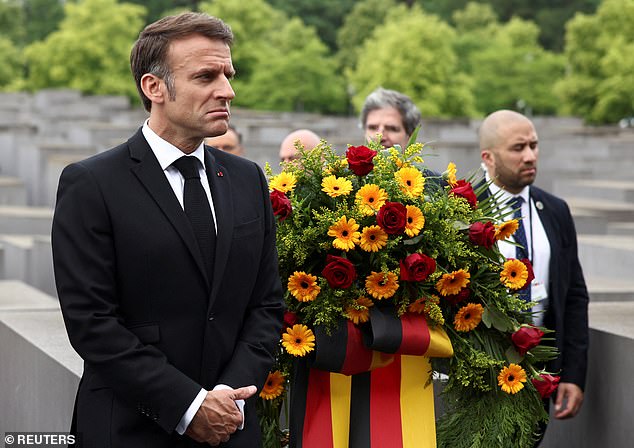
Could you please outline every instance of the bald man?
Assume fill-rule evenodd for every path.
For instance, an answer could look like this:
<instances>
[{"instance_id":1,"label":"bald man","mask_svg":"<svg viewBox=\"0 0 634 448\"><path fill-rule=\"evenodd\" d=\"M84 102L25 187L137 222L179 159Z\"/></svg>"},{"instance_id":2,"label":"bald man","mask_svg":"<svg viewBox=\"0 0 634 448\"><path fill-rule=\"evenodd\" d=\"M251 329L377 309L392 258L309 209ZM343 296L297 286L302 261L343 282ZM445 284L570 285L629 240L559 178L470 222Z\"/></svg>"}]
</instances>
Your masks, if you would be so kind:
<instances>
[{"instance_id":1,"label":"bald man","mask_svg":"<svg viewBox=\"0 0 634 448\"><path fill-rule=\"evenodd\" d=\"M205 144L235 155L244 156L244 148L242 145L242 135L230 124L225 134L213 137L207 137L205 140Z\"/></svg>"},{"instance_id":2,"label":"bald man","mask_svg":"<svg viewBox=\"0 0 634 448\"><path fill-rule=\"evenodd\" d=\"M280 146L279 155L281 161L286 162L294 160L299 156L294 142L299 141L306 150L312 149L320 143L320 139L318 135L307 129L300 129L292 132L285 137Z\"/></svg>"},{"instance_id":3,"label":"bald man","mask_svg":"<svg viewBox=\"0 0 634 448\"><path fill-rule=\"evenodd\" d=\"M560 355L546 367L549 372L560 372L561 378L554 400L554 417L561 419L573 417L579 412L583 401L587 366L588 334L588 294L577 251L577 237L574 223L567 204L562 200L533 185L537 174L537 165L539 153L538 136L533 123L524 115L508 110L501 110L486 116L479 131L480 148L486 181L493 181L483 196L495 196L499 209L510 211L509 201L519 198L526 245L524 249L534 268L535 278L530 287L530 300L537 303L533 308L535 324L542 325L555 330L555 342ZM501 242L500 249L507 258L519 258L516 246Z\"/></svg>"}]
</instances>

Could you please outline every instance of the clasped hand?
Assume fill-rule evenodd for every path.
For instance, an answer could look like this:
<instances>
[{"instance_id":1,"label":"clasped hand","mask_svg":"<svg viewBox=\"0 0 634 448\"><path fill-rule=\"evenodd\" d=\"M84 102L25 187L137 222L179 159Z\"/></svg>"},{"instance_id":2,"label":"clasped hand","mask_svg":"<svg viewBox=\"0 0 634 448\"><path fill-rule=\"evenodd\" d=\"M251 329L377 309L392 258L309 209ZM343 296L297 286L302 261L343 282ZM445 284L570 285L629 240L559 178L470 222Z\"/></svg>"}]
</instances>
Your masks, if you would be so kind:
<instances>
[{"instance_id":1,"label":"clasped hand","mask_svg":"<svg viewBox=\"0 0 634 448\"><path fill-rule=\"evenodd\" d=\"M206 397L186 430L185 434L200 443L205 442L212 446L216 446L223 442L228 441L230 437L242 423L243 417L234 400L246 399L252 396L257 390L255 386L248 386L232 390L220 390L208 391Z\"/></svg>"}]
</instances>

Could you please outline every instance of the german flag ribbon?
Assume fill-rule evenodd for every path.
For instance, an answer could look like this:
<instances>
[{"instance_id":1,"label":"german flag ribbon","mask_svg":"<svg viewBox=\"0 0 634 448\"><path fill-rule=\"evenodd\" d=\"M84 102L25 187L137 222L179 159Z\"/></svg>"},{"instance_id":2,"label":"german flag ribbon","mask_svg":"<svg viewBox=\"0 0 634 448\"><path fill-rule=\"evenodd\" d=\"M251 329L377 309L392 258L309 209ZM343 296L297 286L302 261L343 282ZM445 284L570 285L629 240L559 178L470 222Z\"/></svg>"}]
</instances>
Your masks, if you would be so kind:
<instances>
[{"instance_id":1,"label":"german flag ribbon","mask_svg":"<svg viewBox=\"0 0 634 448\"><path fill-rule=\"evenodd\" d=\"M301 360L296 364L293 384L291 388L291 448L399 448L423 448L436 446L433 389L429 380L431 369L429 357L451 357L453 352L448 336L441 328L429 328L423 315L407 313L399 318L394 314L381 310L371 314L371 324L362 331L349 321L342 321L334 331L328 334L322 329L315 329L316 347L314 360Z\"/></svg>"}]
</instances>

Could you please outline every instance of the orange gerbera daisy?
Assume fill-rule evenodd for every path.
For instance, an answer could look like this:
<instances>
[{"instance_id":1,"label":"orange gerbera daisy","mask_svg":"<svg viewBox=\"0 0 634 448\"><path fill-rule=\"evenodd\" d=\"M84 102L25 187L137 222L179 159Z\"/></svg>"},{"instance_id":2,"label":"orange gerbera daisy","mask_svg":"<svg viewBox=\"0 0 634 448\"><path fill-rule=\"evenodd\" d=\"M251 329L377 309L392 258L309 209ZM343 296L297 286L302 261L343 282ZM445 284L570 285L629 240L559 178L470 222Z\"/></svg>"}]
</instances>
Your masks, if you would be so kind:
<instances>
[{"instance_id":1,"label":"orange gerbera daisy","mask_svg":"<svg viewBox=\"0 0 634 448\"><path fill-rule=\"evenodd\" d=\"M362 213L367 216L374 214L383 206L388 198L388 196L385 190L374 184L366 184L357 191L356 198L357 202Z\"/></svg>"},{"instance_id":2,"label":"orange gerbera daisy","mask_svg":"<svg viewBox=\"0 0 634 448\"><path fill-rule=\"evenodd\" d=\"M270 372L264 385L259 395L262 399L267 400L272 400L276 398L281 395L284 390L284 384L285 378L279 370L274 371L276 372Z\"/></svg>"},{"instance_id":3,"label":"orange gerbera daisy","mask_svg":"<svg viewBox=\"0 0 634 448\"><path fill-rule=\"evenodd\" d=\"M346 308L345 313L346 317L350 320L355 324L364 323L369 320L369 308L373 306L373 302L369 299L365 297L361 296L355 300L356 306L351 305Z\"/></svg>"},{"instance_id":4,"label":"orange gerbera daisy","mask_svg":"<svg viewBox=\"0 0 634 448\"><path fill-rule=\"evenodd\" d=\"M466 332L470 331L476 328L481 321L484 309L481 304L468 303L457 312L454 318L454 326L457 331Z\"/></svg>"},{"instance_id":5,"label":"orange gerbera daisy","mask_svg":"<svg viewBox=\"0 0 634 448\"><path fill-rule=\"evenodd\" d=\"M436 284L437 291L443 296L447 296L456 294L470 283L470 273L460 268L459 270L443 274Z\"/></svg>"},{"instance_id":6,"label":"orange gerbera daisy","mask_svg":"<svg viewBox=\"0 0 634 448\"><path fill-rule=\"evenodd\" d=\"M328 231L328 236L334 237L333 246L338 249L346 251L354 249L355 245L359 243L361 234L358 230L359 226L353 218L348 220L344 214L335 224L333 224Z\"/></svg>"},{"instance_id":7,"label":"orange gerbera daisy","mask_svg":"<svg viewBox=\"0 0 634 448\"><path fill-rule=\"evenodd\" d=\"M314 350L315 342L315 337L313 331L303 324L296 324L291 327L287 328L285 333L282 336L282 344L285 349L290 355L295 356L302 357Z\"/></svg>"},{"instance_id":8,"label":"orange gerbera daisy","mask_svg":"<svg viewBox=\"0 0 634 448\"><path fill-rule=\"evenodd\" d=\"M371 296L378 300L392 297L398 288L398 278L396 274L392 272L385 273L381 272L372 272L366 279L365 283L366 289Z\"/></svg>"},{"instance_id":9,"label":"orange gerbera daisy","mask_svg":"<svg viewBox=\"0 0 634 448\"><path fill-rule=\"evenodd\" d=\"M286 193L293 190L295 187L297 180L294 174L285 172L281 172L280 174L272 178L269 185L270 191L277 190L283 193Z\"/></svg>"},{"instance_id":10,"label":"orange gerbera daisy","mask_svg":"<svg viewBox=\"0 0 634 448\"><path fill-rule=\"evenodd\" d=\"M527 380L526 373L523 368L519 365L512 363L508 367L504 367L498 375L498 384L505 393L514 394L524 388L524 384Z\"/></svg>"},{"instance_id":11,"label":"orange gerbera daisy","mask_svg":"<svg viewBox=\"0 0 634 448\"><path fill-rule=\"evenodd\" d=\"M342 177L337 177L333 175L323 178L322 183L322 190L329 196L334 198L336 197L348 195L352 190L352 185L351 181L347 179Z\"/></svg>"},{"instance_id":12,"label":"orange gerbera daisy","mask_svg":"<svg viewBox=\"0 0 634 448\"><path fill-rule=\"evenodd\" d=\"M407 308L408 312L416 313L421 314L425 312L426 303L426 299L425 297L421 297L415 301L410 303Z\"/></svg>"},{"instance_id":13,"label":"orange gerbera daisy","mask_svg":"<svg viewBox=\"0 0 634 448\"><path fill-rule=\"evenodd\" d=\"M377 252L381 249L386 246L388 238L387 233L377 225L373 225L371 226L365 227L361 233L360 242L359 244L362 249L367 252Z\"/></svg>"},{"instance_id":14,"label":"orange gerbera daisy","mask_svg":"<svg viewBox=\"0 0 634 448\"><path fill-rule=\"evenodd\" d=\"M287 287L290 293L300 302L306 302L315 300L320 291L320 287L317 283L317 277L306 273L302 271L296 271L289 277Z\"/></svg>"},{"instance_id":15,"label":"orange gerbera daisy","mask_svg":"<svg viewBox=\"0 0 634 448\"><path fill-rule=\"evenodd\" d=\"M420 171L414 167L404 167L395 172L394 175L403 193L410 197L415 198L421 195L424 189L425 179Z\"/></svg>"},{"instance_id":16,"label":"orange gerbera daisy","mask_svg":"<svg viewBox=\"0 0 634 448\"><path fill-rule=\"evenodd\" d=\"M495 239L499 241L499 240L503 240L507 239L515 233L519 226L518 219L513 219L495 226Z\"/></svg>"},{"instance_id":17,"label":"orange gerbera daisy","mask_svg":"<svg viewBox=\"0 0 634 448\"><path fill-rule=\"evenodd\" d=\"M500 281L509 289L517 290L524 287L528 278L528 270L526 266L522 261L515 259L509 259L504 263L502 272L500 274Z\"/></svg>"},{"instance_id":18,"label":"orange gerbera daisy","mask_svg":"<svg viewBox=\"0 0 634 448\"><path fill-rule=\"evenodd\" d=\"M407 205L406 208L407 211L406 216L406 220L405 233L410 237L414 237L419 234L424 226L425 222L425 218L422 212L417 206Z\"/></svg>"}]
</instances>

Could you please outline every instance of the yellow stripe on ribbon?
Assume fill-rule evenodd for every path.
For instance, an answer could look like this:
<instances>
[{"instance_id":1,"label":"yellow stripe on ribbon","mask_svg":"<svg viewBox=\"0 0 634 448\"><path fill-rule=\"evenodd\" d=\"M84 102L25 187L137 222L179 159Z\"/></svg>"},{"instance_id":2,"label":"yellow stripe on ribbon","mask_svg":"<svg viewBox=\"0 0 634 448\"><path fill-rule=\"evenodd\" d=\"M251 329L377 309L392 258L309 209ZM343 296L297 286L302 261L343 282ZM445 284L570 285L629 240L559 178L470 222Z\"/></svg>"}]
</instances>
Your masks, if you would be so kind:
<instances>
[{"instance_id":1,"label":"yellow stripe on ribbon","mask_svg":"<svg viewBox=\"0 0 634 448\"><path fill-rule=\"evenodd\" d=\"M347 448L349 441L350 419L351 387L352 376L349 376L337 373L330 373L331 412L332 420L333 444L333 448Z\"/></svg>"},{"instance_id":2,"label":"yellow stripe on ribbon","mask_svg":"<svg viewBox=\"0 0 634 448\"><path fill-rule=\"evenodd\" d=\"M445 330L439 326L429 327L430 337L430 344L425 354L425 356L432 358L434 357L439 358L447 358L453 356L453 348L450 340Z\"/></svg>"},{"instance_id":3,"label":"yellow stripe on ribbon","mask_svg":"<svg viewBox=\"0 0 634 448\"><path fill-rule=\"evenodd\" d=\"M427 384L431 373L431 367L429 359L423 356L411 356L401 355L401 393L400 397L403 441L403 448L436 448L436 439L434 405L434 396L432 383Z\"/></svg>"}]
</instances>

